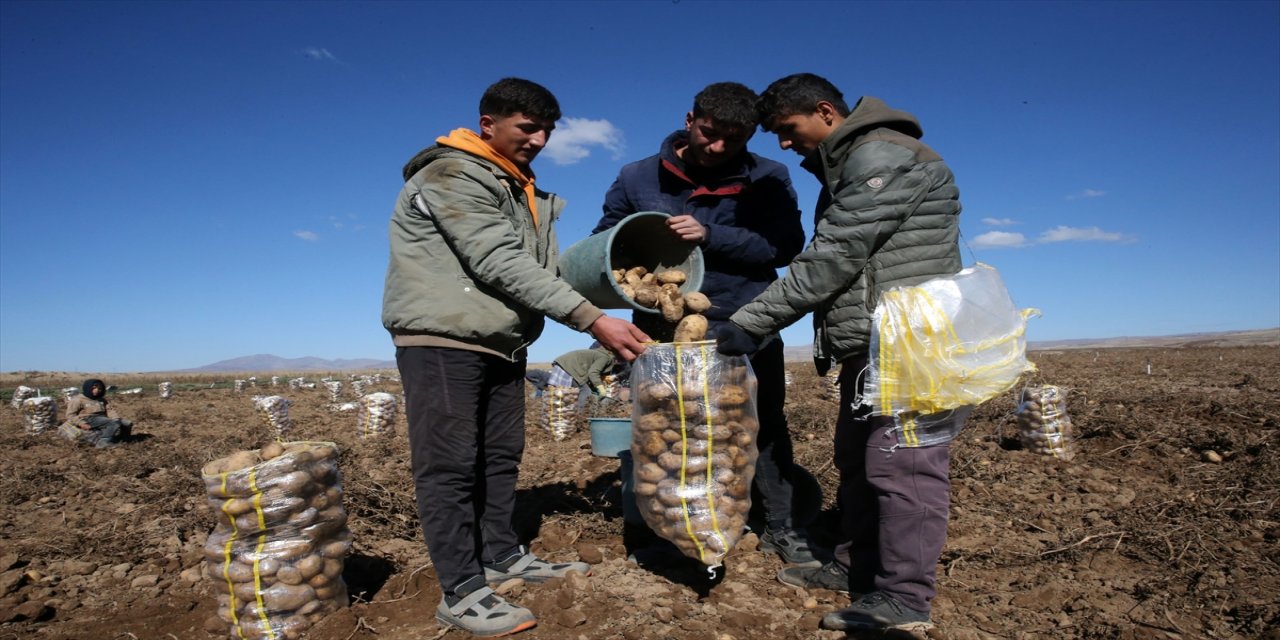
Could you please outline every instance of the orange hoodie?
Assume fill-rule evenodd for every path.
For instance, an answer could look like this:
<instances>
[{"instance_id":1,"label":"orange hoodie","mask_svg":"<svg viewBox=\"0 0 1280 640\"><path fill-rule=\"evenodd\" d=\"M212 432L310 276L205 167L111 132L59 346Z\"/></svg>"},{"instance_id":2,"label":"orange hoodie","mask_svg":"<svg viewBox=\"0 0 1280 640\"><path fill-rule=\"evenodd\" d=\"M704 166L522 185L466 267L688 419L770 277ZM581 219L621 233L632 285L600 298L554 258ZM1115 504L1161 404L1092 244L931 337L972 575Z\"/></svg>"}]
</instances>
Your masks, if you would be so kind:
<instances>
[{"instance_id":1,"label":"orange hoodie","mask_svg":"<svg viewBox=\"0 0 1280 640\"><path fill-rule=\"evenodd\" d=\"M465 128L459 128L450 132L449 136L442 136L437 138L436 142L441 145L462 150L490 161L497 165L517 181L524 191L535 227L538 225L538 214L536 206L534 179L532 174L526 176L512 161L494 151L477 133Z\"/></svg>"}]
</instances>

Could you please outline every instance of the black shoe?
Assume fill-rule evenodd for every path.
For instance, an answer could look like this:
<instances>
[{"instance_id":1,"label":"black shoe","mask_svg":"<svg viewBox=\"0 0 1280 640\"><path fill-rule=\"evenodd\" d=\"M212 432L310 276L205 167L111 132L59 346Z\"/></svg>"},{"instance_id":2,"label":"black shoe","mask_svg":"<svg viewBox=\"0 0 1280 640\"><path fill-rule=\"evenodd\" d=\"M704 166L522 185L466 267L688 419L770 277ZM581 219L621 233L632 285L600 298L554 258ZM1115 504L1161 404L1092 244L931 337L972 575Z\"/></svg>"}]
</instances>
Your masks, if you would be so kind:
<instances>
[{"instance_id":1,"label":"black shoe","mask_svg":"<svg viewBox=\"0 0 1280 640\"><path fill-rule=\"evenodd\" d=\"M822 562L816 558L807 540L807 536L803 532L790 528L775 529L769 528L761 535L759 548L764 552L777 554L786 564L816 567L821 566Z\"/></svg>"},{"instance_id":2,"label":"black shoe","mask_svg":"<svg viewBox=\"0 0 1280 640\"><path fill-rule=\"evenodd\" d=\"M777 577L782 583L807 589L822 589L850 594L849 576L846 569L834 561L818 566L796 566L786 567L779 571Z\"/></svg>"},{"instance_id":3,"label":"black shoe","mask_svg":"<svg viewBox=\"0 0 1280 640\"><path fill-rule=\"evenodd\" d=\"M824 629L843 631L886 631L893 630L915 632L925 631L933 627L929 613L913 609L908 607L892 596L880 591L874 591L854 601L850 607L827 614L821 620L820 627Z\"/></svg>"}]
</instances>

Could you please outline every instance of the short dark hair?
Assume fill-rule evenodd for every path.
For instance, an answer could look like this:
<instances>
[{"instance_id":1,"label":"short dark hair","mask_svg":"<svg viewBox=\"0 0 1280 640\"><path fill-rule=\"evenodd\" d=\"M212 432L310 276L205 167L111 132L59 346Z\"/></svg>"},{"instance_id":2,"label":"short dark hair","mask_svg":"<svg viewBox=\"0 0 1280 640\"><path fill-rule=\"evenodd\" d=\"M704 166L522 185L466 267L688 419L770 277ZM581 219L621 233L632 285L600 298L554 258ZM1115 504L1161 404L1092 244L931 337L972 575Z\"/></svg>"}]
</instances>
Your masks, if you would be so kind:
<instances>
[{"instance_id":1,"label":"short dark hair","mask_svg":"<svg viewBox=\"0 0 1280 640\"><path fill-rule=\"evenodd\" d=\"M719 82L707 86L694 97L693 113L694 117L709 117L718 123L752 129L759 123L759 113L755 105L759 98L755 92L746 86L735 82Z\"/></svg>"},{"instance_id":2,"label":"short dark hair","mask_svg":"<svg viewBox=\"0 0 1280 640\"><path fill-rule=\"evenodd\" d=\"M504 117L519 113L534 118L555 121L560 120L561 112L557 99L548 89L534 82L520 78L508 77L495 82L486 89L480 101L479 108L480 115Z\"/></svg>"},{"instance_id":3,"label":"short dark hair","mask_svg":"<svg viewBox=\"0 0 1280 640\"><path fill-rule=\"evenodd\" d=\"M770 84L758 99L758 116L763 128L767 131L773 121L780 118L798 114L809 114L816 110L817 102L824 101L831 103L842 117L846 117L850 112L841 92L828 80L812 73L799 73L784 77Z\"/></svg>"}]
</instances>

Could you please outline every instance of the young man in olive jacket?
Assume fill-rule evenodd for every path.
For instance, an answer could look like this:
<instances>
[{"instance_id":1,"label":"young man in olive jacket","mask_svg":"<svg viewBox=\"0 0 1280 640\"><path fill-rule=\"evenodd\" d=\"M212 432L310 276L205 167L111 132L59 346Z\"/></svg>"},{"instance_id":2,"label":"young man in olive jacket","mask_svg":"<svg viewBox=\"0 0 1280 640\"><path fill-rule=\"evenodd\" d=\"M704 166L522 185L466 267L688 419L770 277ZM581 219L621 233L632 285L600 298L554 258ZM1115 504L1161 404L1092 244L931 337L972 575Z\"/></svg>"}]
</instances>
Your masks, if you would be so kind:
<instances>
[{"instance_id":1,"label":"young man in olive jacket","mask_svg":"<svg viewBox=\"0 0 1280 640\"><path fill-rule=\"evenodd\" d=\"M753 352L763 338L813 312L816 332L814 347L819 373L824 375L832 360L841 362L840 403L833 454L840 473L839 499L847 541L838 547L835 561L817 568L785 568L778 577L788 584L848 591L856 598L849 608L826 615L822 627L840 630L928 629L935 590L935 567L945 540L949 506L948 445L917 448L897 447L892 417L872 416L860 400L867 367L871 316L880 294L895 286L908 286L961 270L958 242L960 202L951 171L935 152L919 140L923 131L915 118L872 97L862 97L851 111L831 82L812 74L795 74L772 83L760 97L762 126L777 135L781 148L797 152L823 187L818 203L815 233L808 247L791 264L786 276L736 312L717 335L719 351L732 354Z\"/></svg>"},{"instance_id":2,"label":"young man in olive jacket","mask_svg":"<svg viewBox=\"0 0 1280 640\"><path fill-rule=\"evenodd\" d=\"M759 124L755 92L740 83L722 82L708 85L695 96L692 109L685 116L685 127L667 136L658 154L624 166L606 195L601 219L594 232L607 230L632 213L652 210L670 214L667 224L672 234L701 247L705 268L701 290L713 304L706 314L712 334L732 314L777 279L776 269L786 265L801 249L805 238L795 194L786 166L747 151L747 144ZM759 448L754 485L760 496L765 519L760 548L776 554L789 564L820 565L809 546L805 523L793 521L793 495L798 487L818 486L814 483L799 484L809 475L794 462L791 438L784 411L786 389L782 338L775 336L750 359L758 382ZM653 336L670 341L672 330L657 314L635 313L632 320ZM810 496L809 502L821 502L820 497Z\"/></svg>"},{"instance_id":3,"label":"young man in olive jacket","mask_svg":"<svg viewBox=\"0 0 1280 640\"><path fill-rule=\"evenodd\" d=\"M589 574L589 566L578 562L550 564L520 546L512 523L518 470L524 446L524 380L527 347L541 334L545 316L590 335L621 358L631 361L649 338L628 321L608 317L558 277L558 250L554 227L564 202L535 186L530 164L546 144L561 110L550 91L528 80L508 77L488 87L480 101L479 133L458 128L412 158L402 172L405 180L390 223L390 258L385 285L381 320L392 336L405 393L417 506L423 532L444 593L436 613L438 621L483 636L506 635L537 624L531 611L507 602L485 585L517 577L536 584L574 570Z\"/></svg>"}]
</instances>

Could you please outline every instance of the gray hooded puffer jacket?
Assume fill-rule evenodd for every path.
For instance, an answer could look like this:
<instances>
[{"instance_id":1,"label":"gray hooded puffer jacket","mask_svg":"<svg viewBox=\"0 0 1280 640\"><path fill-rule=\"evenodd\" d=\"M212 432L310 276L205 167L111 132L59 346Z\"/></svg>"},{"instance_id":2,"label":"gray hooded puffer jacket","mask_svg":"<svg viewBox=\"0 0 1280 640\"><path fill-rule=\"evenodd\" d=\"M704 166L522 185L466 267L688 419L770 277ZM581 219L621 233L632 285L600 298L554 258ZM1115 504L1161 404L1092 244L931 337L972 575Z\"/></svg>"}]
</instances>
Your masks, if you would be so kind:
<instances>
[{"instance_id":1,"label":"gray hooded puffer jacket","mask_svg":"<svg viewBox=\"0 0 1280 640\"><path fill-rule=\"evenodd\" d=\"M870 319L880 295L890 288L915 284L960 271L961 261L958 245L959 192L951 172L939 155L919 140L923 133L918 121L908 113L892 109L877 98L863 97L845 120L803 164L824 186L817 208L814 238L790 266L787 275L733 315L730 320L754 336L767 336L813 312L815 329L814 356L821 370L829 359L839 361L868 350L870 339Z\"/></svg>"}]
</instances>

